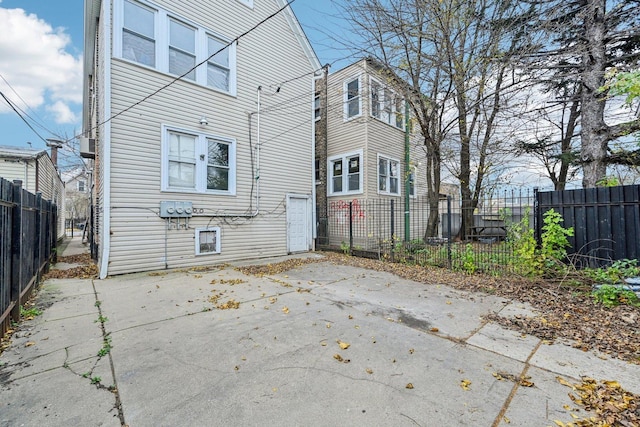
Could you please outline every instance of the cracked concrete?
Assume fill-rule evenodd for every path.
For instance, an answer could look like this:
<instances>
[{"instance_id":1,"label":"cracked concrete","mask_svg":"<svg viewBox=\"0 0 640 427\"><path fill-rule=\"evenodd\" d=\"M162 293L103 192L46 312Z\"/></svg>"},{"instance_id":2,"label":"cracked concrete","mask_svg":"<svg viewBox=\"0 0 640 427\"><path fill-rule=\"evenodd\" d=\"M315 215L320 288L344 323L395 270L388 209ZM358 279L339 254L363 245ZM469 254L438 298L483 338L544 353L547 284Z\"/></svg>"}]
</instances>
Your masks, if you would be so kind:
<instances>
[{"instance_id":1,"label":"cracked concrete","mask_svg":"<svg viewBox=\"0 0 640 427\"><path fill-rule=\"evenodd\" d=\"M563 404L574 407L568 395L571 390L557 382L556 375L576 383L581 375L618 381L631 392L640 393L640 367L560 345L546 345L536 338L511 331L481 319L489 311L509 315L532 313L531 308L497 297L456 291L442 284L427 285L401 279L391 274L323 263L308 264L281 274L262 277L246 276L230 267L205 271L178 271L120 276L103 280L48 280L37 298L53 303L40 316L22 325L8 350L0 356L0 426L103 426L127 424L131 426L220 425L310 425L425 426L444 425L497 426L538 426L573 421ZM215 294L221 303L232 299L241 303L238 309L220 310L208 299ZM534 386L526 388L495 375L528 376ZM96 356L108 335L112 348L104 358ZM343 350L337 341L350 344ZM99 316L105 319L102 331ZM98 376L100 383L90 384Z\"/></svg>"}]
</instances>

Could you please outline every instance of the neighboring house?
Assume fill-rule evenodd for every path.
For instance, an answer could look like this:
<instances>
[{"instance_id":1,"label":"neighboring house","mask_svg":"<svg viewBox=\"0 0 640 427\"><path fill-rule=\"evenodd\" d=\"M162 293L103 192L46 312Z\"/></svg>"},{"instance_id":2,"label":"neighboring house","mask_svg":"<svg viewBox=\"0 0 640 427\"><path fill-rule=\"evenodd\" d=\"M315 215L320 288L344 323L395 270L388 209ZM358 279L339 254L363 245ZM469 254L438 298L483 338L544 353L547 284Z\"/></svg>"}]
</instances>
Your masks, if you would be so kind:
<instances>
[{"instance_id":1,"label":"neighboring house","mask_svg":"<svg viewBox=\"0 0 640 427\"><path fill-rule=\"evenodd\" d=\"M85 221L89 218L90 200L90 175L83 169L76 169L62 175L65 183L66 194L65 203L67 224L66 225L67 229L72 226L84 226Z\"/></svg>"},{"instance_id":2,"label":"neighboring house","mask_svg":"<svg viewBox=\"0 0 640 427\"><path fill-rule=\"evenodd\" d=\"M425 156L420 134L415 134L411 128L406 135L405 104L403 95L397 88L400 84L373 59L363 59L336 72L317 79L316 86L316 163L318 243L336 246L344 242L345 226L349 218L349 202L352 202L352 217L359 237L355 243L359 246L371 249L383 242L388 243L391 232L387 212L390 208L390 200L394 201L395 234L400 241L404 238L405 200L410 199L411 211L426 215L426 171L422 170ZM424 232L424 218L409 218L410 239L422 237Z\"/></svg>"},{"instance_id":3,"label":"neighboring house","mask_svg":"<svg viewBox=\"0 0 640 427\"><path fill-rule=\"evenodd\" d=\"M57 157L57 148L53 148L52 157L46 150L18 147L0 146L0 177L10 181L18 180L22 181L22 187L32 193L41 193L43 199L52 201L56 204L58 212L58 238L64 237L65 205L65 187L59 175L55 161Z\"/></svg>"},{"instance_id":4,"label":"neighboring house","mask_svg":"<svg viewBox=\"0 0 640 427\"><path fill-rule=\"evenodd\" d=\"M293 13L284 0L196 0L180 2L165 0L85 0L84 133L87 143L82 155L94 158L94 241L101 278L114 274L179 267L201 266L244 259L280 255L312 249L313 227L313 78L320 65Z\"/></svg>"}]
</instances>

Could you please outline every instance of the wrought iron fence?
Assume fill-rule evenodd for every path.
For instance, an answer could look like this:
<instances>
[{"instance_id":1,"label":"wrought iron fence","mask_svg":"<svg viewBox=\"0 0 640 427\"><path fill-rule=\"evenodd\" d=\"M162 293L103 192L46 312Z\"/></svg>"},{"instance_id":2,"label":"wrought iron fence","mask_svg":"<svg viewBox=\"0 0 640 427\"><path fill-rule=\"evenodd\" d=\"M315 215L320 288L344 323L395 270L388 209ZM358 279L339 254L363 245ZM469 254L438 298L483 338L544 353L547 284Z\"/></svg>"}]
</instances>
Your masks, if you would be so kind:
<instances>
[{"instance_id":1,"label":"wrought iron fence","mask_svg":"<svg viewBox=\"0 0 640 427\"><path fill-rule=\"evenodd\" d=\"M47 268L51 259L55 256L55 249L57 241L57 209L55 204L42 198L40 194L33 194L21 188L21 183L13 183L0 178L0 336L2 336L10 326L11 321L18 321L20 313L20 306L25 302Z\"/></svg>"},{"instance_id":2,"label":"wrought iron fence","mask_svg":"<svg viewBox=\"0 0 640 427\"><path fill-rule=\"evenodd\" d=\"M517 248L512 234L527 232L534 237L534 193L530 191L510 191L495 197L481 199L475 207L463 208L457 199L441 198L433 209L427 198L410 198L407 210L403 199L397 198L337 200L328 202L327 217L319 218L318 248L337 250L356 255L396 261L407 261L425 265L433 265L468 271L509 272L518 270Z\"/></svg>"}]
</instances>

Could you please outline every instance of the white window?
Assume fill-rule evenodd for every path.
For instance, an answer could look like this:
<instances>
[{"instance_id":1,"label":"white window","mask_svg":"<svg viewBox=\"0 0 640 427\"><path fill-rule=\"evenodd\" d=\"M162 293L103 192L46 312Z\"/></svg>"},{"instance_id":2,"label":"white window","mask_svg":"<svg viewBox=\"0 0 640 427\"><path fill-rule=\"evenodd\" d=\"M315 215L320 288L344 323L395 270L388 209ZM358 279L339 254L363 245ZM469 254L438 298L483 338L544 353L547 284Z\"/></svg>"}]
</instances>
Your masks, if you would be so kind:
<instances>
[{"instance_id":1,"label":"white window","mask_svg":"<svg viewBox=\"0 0 640 427\"><path fill-rule=\"evenodd\" d=\"M211 227L209 228L197 228L195 231L196 244L195 249L196 255L200 255L217 254L221 252L220 235L220 227Z\"/></svg>"},{"instance_id":2,"label":"white window","mask_svg":"<svg viewBox=\"0 0 640 427\"><path fill-rule=\"evenodd\" d=\"M156 11L133 1L124 0L124 16L122 32L122 57L126 59L152 67L156 66L155 20L155 15Z\"/></svg>"},{"instance_id":3,"label":"white window","mask_svg":"<svg viewBox=\"0 0 640 427\"><path fill-rule=\"evenodd\" d=\"M380 156L378 156L378 192L382 194L386 194L399 195L400 191L399 181L400 163L399 161Z\"/></svg>"},{"instance_id":4,"label":"white window","mask_svg":"<svg viewBox=\"0 0 640 427\"><path fill-rule=\"evenodd\" d=\"M328 159L329 177L330 186L328 189L329 195L350 194L362 193L362 183L363 179L362 166L362 151L351 153L339 156L335 156Z\"/></svg>"},{"instance_id":5,"label":"white window","mask_svg":"<svg viewBox=\"0 0 640 427\"><path fill-rule=\"evenodd\" d=\"M360 84L360 79L359 77L352 80L345 82L344 87L344 105L345 115L346 119L348 119L362 115L361 114L361 107Z\"/></svg>"},{"instance_id":6,"label":"white window","mask_svg":"<svg viewBox=\"0 0 640 427\"><path fill-rule=\"evenodd\" d=\"M207 63L207 85L225 91L229 91L230 87L231 70L230 65L230 54L229 49L224 41L210 35L207 36L208 56L210 58Z\"/></svg>"},{"instance_id":7,"label":"white window","mask_svg":"<svg viewBox=\"0 0 640 427\"><path fill-rule=\"evenodd\" d=\"M114 46L114 56L153 68L160 72L176 75L200 84L236 96L236 44L221 35L160 8L151 7L143 0L115 0L114 27L116 31ZM195 69L196 64L204 63Z\"/></svg>"},{"instance_id":8,"label":"white window","mask_svg":"<svg viewBox=\"0 0 640 427\"><path fill-rule=\"evenodd\" d=\"M370 86L371 116L386 123L402 129L404 125L403 122L403 108L404 102L402 98L393 91L376 80L371 77Z\"/></svg>"},{"instance_id":9,"label":"white window","mask_svg":"<svg viewBox=\"0 0 640 427\"><path fill-rule=\"evenodd\" d=\"M84 180L79 180L77 183L77 191L81 192L85 192L85 186L86 184Z\"/></svg>"},{"instance_id":10,"label":"white window","mask_svg":"<svg viewBox=\"0 0 640 427\"><path fill-rule=\"evenodd\" d=\"M165 126L163 130L163 156L162 179L162 191L169 191L192 192L231 195L235 195L235 155L236 145L234 140Z\"/></svg>"},{"instance_id":11,"label":"white window","mask_svg":"<svg viewBox=\"0 0 640 427\"><path fill-rule=\"evenodd\" d=\"M316 95L314 99L314 119L317 121L321 119L321 99L319 95Z\"/></svg>"},{"instance_id":12,"label":"white window","mask_svg":"<svg viewBox=\"0 0 640 427\"><path fill-rule=\"evenodd\" d=\"M169 72L178 75L185 75L184 78L191 80L195 80L195 71L194 67L196 58L195 53L195 29L173 19L169 19Z\"/></svg>"}]
</instances>

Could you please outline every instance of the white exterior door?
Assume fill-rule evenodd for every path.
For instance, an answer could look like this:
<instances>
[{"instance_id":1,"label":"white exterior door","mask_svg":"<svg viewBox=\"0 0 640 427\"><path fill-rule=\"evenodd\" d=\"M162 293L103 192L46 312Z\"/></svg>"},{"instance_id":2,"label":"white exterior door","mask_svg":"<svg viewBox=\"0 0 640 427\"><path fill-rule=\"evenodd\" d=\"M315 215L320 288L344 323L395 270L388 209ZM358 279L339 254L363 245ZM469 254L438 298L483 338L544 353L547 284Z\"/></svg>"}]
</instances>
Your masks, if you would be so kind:
<instances>
[{"instance_id":1,"label":"white exterior door","mask_svg":"<svg viewBox=\"0 0 640 427\"><path fill-rule=\"evenodd\" d=\"M289 253L309 251L311 242L311 219L310 198L306 195L287 195L287 244Z\"/></svg>"}]
</instances>

